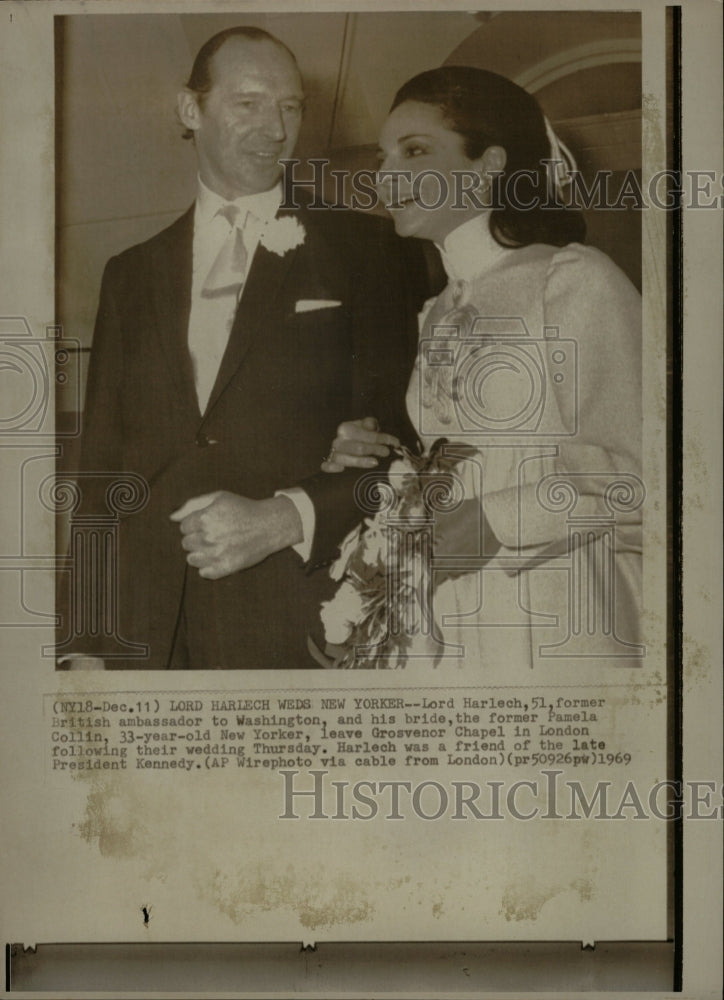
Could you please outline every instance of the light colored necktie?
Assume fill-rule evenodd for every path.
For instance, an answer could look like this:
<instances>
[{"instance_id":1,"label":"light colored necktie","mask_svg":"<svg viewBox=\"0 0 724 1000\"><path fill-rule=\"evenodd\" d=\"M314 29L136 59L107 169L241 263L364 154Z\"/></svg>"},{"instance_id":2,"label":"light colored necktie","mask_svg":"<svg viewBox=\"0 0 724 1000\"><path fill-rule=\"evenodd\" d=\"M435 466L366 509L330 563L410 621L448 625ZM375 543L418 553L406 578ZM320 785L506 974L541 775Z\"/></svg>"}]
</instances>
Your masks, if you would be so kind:
<instances>
[{"instance_id":1,"label":"light colored necktie","mask_svg":"<svg viewBox=\"0 0 724 1000\"><path fill-rule=\"evenodd\" d=\"M239 293L244 281L247 263L247 257L242 228L247 216L237 205L226 204L216 213L229 223L229 231L211 267L202 287L196 311L197 321L189 334L189 348L193 365L196 390L201 413L205 412L225 352L236 311Z\"/></svg>"},{"instance_id":2,"label":"light colored necktie","mask_svg":"<svg viewBox=\"0 0 724 1000\"><path fill-rule=\"evenodd\" d=\"M245 275L247 255L244 243L242 227L245 220L240 218L241 210L237 205L227 204L216 213L228 221L230 228L228 236L222 245L205 281L201 293L205 297L216 297L220 295L229 295L236 299Z\"/></svg>"}]
</instances>

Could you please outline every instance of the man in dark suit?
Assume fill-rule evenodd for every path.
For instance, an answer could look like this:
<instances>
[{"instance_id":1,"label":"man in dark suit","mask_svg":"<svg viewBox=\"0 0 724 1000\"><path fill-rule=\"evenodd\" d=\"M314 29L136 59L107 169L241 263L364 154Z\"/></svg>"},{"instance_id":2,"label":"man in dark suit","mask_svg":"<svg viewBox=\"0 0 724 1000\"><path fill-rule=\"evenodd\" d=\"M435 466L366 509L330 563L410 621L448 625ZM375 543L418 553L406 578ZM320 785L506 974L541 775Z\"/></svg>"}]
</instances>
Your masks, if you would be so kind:
<instances>
[{"instance_id":1,"label":"man in dark suit","mask_svg":"<svg viewBox=\"0 0 724 1000\"><path fill-rule=\"evenodd\" d=\"M188 85L179 96L179 116L193 138L199 162L199 191L195 206L164 232L110 260L104 274L88 381L81 461L83 471L139 473L149 485L149 499L144 509L120 520L118 628L123 640L148 646L148 656L136 660L106 659L106 666L121 668L313 668L306 642L331 583L323 567L360 515L353 498L355 474L328 476L317 471L340 421L375 413L383 427L409 441L411 431L404 409L418 299L400 245L383 220L348 211L282 208L281 160L291 156L302 120L303 86L293 55L279 40L257 29L240 28L217 34L199 52ZM102 657L105 651L89 637L77 643L79 654Z\"/></svg>"}]
</instances>

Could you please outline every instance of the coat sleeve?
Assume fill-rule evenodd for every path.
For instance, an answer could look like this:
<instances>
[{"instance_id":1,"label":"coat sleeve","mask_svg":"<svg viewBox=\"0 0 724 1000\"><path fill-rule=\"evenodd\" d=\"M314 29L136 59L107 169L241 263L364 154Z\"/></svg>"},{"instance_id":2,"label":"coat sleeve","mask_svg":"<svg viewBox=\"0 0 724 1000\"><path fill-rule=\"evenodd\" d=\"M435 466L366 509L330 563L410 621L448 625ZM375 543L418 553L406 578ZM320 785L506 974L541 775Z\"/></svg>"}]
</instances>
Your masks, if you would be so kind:
<instances>
[{"instance_id":1,"label":"coat sleeve","mask_svg":"<svg viewBox=\"0 0 724 1000\"><path fill-rule=\"evenodd\" d=\"M122 472L123 460L121 433L122 425L120 402L121 368L121 322L117 306L119 300L117 258L112 258L105 266L93 338L83 414L78 484L81 499L77 513L107 516L106 493L109 482L107 473ZM67 642L71 621L87 621L82 609L73 607L73 600L91 601L94 595L78 594L67 573L63 573L58 582L59 629L57 635L64 657L85 656L103 656L104 649L98 636L76 633L70 646Z\"/></svg>"},{"instance_id":2,"label":"coat sleeve","mask_svg":"<svg viewBox=\"0 0 724 1000\"><path fill-rule=\"evenodd\" d=\"M563 390L554 378L550 357L555 346L546 347L545 372L548 414L563 431L541 458L512 464L505 485L491 476L483 496L484 511L497 538L507 548L536 560L565 550L567 535L566 510L554 510L556 495L545 495L556 479L569 479L578 495L576 514L597 519L611 517L607 494L614 483L625 481L630 487L640 475L642 410L641 397L641 298L626 276L603 254L591 248L569 247L556 253L548 269L544 290L543 313L545 326L557 328L570 366L575 356L575 392L571 392L570 380ZM616 519L635 530L640 522L640 506Z\"/></svg>"},{"instance_id":3,"label":"coat sleeve","mask_svg":"<svg viewBox=\"0 0 724 1000\"><path fill-rule=\"evenodd\" d=\"M421 246L415 240L402 240L392 235L386 225L379 227L372 250L357 257L353 279L352 337L354 348L352 386L348 420L374 415L384 430L397 436L409 447L415 447L416 435L407 414L405 398L417 343L417 313L429 289L428 270ZM355 502L355 486L366 471L351 469L338 474L316 473L299 484L311 498L315 509L315 531L308 568L313 569L330 562L347 532L366 515ZM375 473L384 474L386 463L381 463Z\"/></svg>"},{"instance_id":4,"label":"coat sleeve","mask_svg":"<svg viewBox=\"0 0 724 1000\"><path fill-rule=\"evenodd\" d=\"M123 456L122 441L122 416L120 402L123 360L121 319L118 304L120 299L118 258L111 258L104 271L92 345L91 358L88 373L81 439L81 471L85 473L122 471Z\"/></svg>"}]
</instances>

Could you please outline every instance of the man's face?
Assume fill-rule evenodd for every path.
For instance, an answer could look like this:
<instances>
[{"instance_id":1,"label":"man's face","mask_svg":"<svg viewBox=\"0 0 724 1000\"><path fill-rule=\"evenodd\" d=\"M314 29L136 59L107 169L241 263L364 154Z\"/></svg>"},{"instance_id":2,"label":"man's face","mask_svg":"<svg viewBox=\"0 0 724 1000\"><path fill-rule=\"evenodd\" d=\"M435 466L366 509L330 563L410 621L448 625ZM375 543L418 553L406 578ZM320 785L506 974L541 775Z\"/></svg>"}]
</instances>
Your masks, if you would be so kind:
<instances>
[{"instance_id":1,"label":"man's face","mask_svg":"<svg viewBox=\"0 0 724 1000\"><path fill-rule=\"evenodd\" d=\"M227 200L272 189L282 175L280 159L290 157L294 149L302 120L303 99L302 82L294 61L284 49L272 42L233 37L225 42L212 58L211 70L212 88L200 99L186 90L179 96L179 111L183 122L194 131L201 179L207 186Z\"/></svg>"}]
</instances>

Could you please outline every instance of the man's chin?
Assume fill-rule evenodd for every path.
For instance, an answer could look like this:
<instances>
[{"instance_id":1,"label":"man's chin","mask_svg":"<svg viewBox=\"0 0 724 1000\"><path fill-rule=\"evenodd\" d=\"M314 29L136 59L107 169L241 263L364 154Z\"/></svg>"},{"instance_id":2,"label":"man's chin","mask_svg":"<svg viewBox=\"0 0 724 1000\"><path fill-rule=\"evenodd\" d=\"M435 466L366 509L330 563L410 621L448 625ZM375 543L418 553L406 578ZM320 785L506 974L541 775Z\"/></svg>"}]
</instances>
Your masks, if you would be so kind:
<instances>
[{"instance_id":1,"label":"man's chin","mask_svg":"<svg viewBox=\"0 0 724 1000\"><path fill-rule=\"evenodd\" d=\"M241 194L259 194L270 190L280 182L282 175L282 168L277 159L267 164L258 162L254 164L254 168L246 171L237 179L237 187Z\"/></svg>"}]
</instances>

